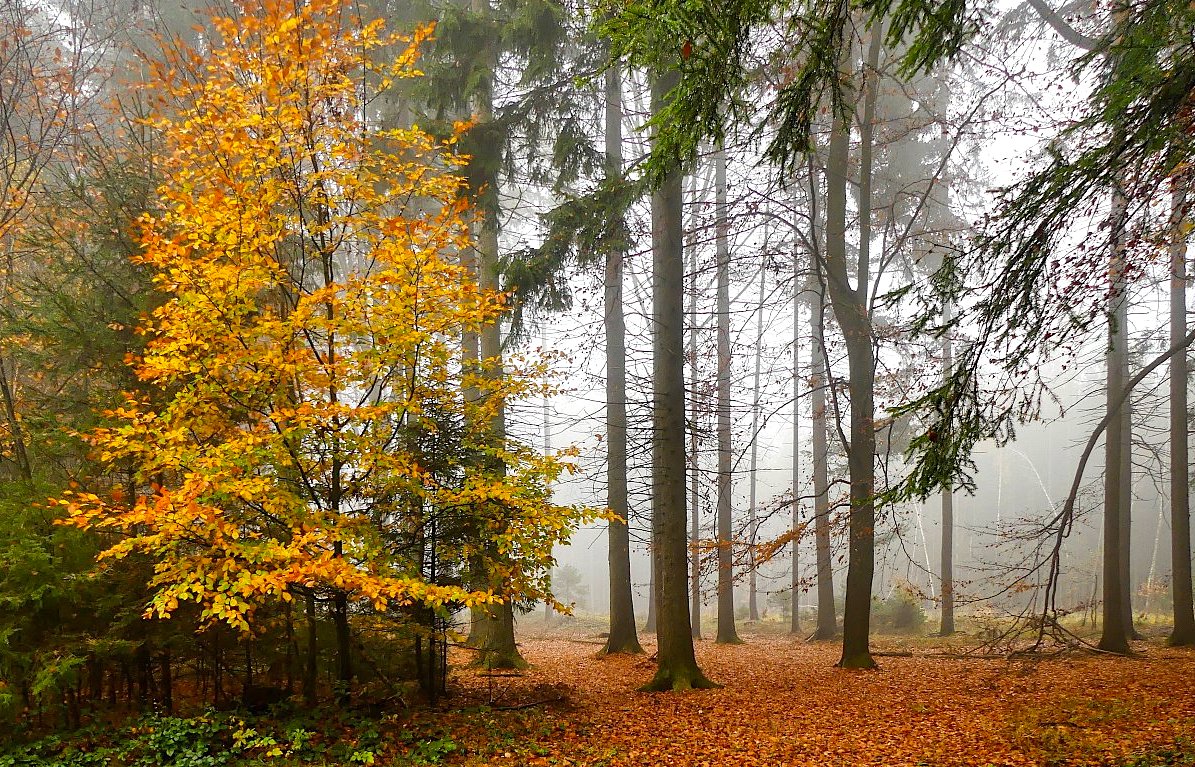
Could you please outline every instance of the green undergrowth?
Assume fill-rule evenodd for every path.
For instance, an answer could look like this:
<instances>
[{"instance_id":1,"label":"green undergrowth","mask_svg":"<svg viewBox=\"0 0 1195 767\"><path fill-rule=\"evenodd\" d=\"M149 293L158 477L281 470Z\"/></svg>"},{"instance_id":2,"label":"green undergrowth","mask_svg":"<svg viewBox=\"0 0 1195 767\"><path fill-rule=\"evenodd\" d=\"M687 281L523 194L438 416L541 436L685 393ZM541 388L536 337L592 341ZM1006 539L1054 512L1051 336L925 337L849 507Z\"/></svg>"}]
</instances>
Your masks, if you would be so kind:
<instances>
[{"instance_id":1,"label":"green undergrowth","mask_svg":"<svg viewBox=\"0 0 1195 767\"><path fill-rule=\"evenodd\" d=\"M191 717L144 716L116 726L96 724L71 733L56 734L21 745L0 746L0 767L258 767L296 767L309 765L421 767L425 765L483 763L491 756L527 758L548 754L547 744L559 736L565 726L532 711L501 711L480 707L453 712L407 711L376 718L328 711L306 712L289 717L249 716L210 711Z\"/></svg>"},{"instance_id":2,"label":"green undergrowth","mask_svg":"<svg viewBox=\"0 0 1195 767\"><path fill-rule=\"evenodd\" d=\"M500 763L520 765L581 764L599 766L616 757L612 749L600 754L583 741L586 733L560 711L491 709L485 706L451 711L409 710L376 718L324 710L285 717L270 716L254 717L209 711L193 717L146 716L117 725L96 725L68 734L53 735L25 744L0 748L0 767L327 767L455 765L459 767ZM1113 765L1076 742L1054 742L1049 765L1100 764L1109 767L1195 767L1195 743L1183 738L1164 748L1154 750ZM1100 710L1101 715L1114 716L1117 712Z\"/></svg>"},{"instance_id":3,"label":"green undergrowth","mask_svg":"<svg viewBox=\"0 0 1195 767\"><path fill-rule=\"evenodd\" d=\"M1172 746L1144 755L1140 756L1133 761L1128 763L1125 767L1195 767L1195 742L1189 739L1182 739L1175 742Z\"/></svg>"}]
</instances>

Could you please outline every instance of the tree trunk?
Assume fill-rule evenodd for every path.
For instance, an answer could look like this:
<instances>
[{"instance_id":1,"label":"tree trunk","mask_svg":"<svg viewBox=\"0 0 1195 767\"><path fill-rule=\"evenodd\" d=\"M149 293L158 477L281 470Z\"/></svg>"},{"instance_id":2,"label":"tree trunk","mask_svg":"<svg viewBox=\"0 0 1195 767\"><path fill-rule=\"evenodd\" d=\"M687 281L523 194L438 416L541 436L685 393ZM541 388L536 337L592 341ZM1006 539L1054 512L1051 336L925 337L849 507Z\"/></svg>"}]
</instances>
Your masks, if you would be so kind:
<instances>
[{"instance_id":1,"label":"tree trunk","mask_svg":"<svg viewBox=\"0 0 1195 767\"><path fill-rule=\"evenodd\" d=\"M542 395L542 450L545 458L551 455L550 395L546 390L548 383L548 378L545 373L544 381L545 391ZM550 624L554 612L552 599L544 599L544 625ZM546 333L546 327L541 325L541 348L545 350L549 348ZM428 645L431 656L430 668L434 669L434 641ZM434 677L430 686L434 690Z\"/></svg>"},{"instance_id":2,"label":"tree trunk","mask_svg":"<svg viewBox=\"0 0 1195 767\"><path fill-rule=\"evenodd\" d=\"M694 460L691 496L690 521L690 597L691 629L693 637L698 640L702 639L701 616L701 563L700 540L700 504L698 480L699 465L697 465L697 455L694 451Z\"/></svg>"},{"instance_id":3,"label":"tree trunk","mask_svg":"<svg viewBox=\"0 0 1195 767\"><path fill-rule=\"evenodd\" d=\"M1173 628L1167 642L1173 646L1195 646L1195 610L1193 606L1189 487L1189 463L1187 405L1188 366L1186 351L1171 357L1169 378L1170 410L1170 485ZM1189 173L1176 178L1172 201L1170 253L1170 338L1173 345L1186 335L1186 235L1183 229L1188 184L1191 177Z\"/></svg>"},{"instance_id":4,"label":"tree trunk","mask_svg":"<svg viewBox=\"0 0 1195 767\"><path fill-rule=\"evenodd\" d=\"M307 644L302 683L304 701L308 707L315 707L317 703L318 643L318 631L315 596L310 592L306 595L305 604L305 611L307 635Z\"/></svg>"},{"instance_id":5,"label":"tree trunk","mask_svg":"<svg viewBox=\"0 0 1195 767\"><path fill-rule=\"evenodd\" d=\"M618 240L607 250L604 289L604 315L607 367L606 388L607 444L607 506L619 518L608 523L610 599L610 629L604 653L640 653L642 649L637 637L631 584L627 460L627 446L625 321L622 297L623 265L623 244L620 231ZM606 171L608 180L620 178L622 173L621 136L621 83L619 71L613 67L605 73L606 117Z\"/></svg>"},{"instance_id":6,"label":"tree trunk","mask_svg":"<svg viewBox=\"0 0 1195 767\"><path fill-rule=\"evenodd\" d=\"M1137 640L1143 637L1136 631L1133 610L1133 595L1131 569L1131 543L1133 500L1132 489L1133 485L1132 472L1132 399L1130 395L1122 404L1119 416L1122 422L1121 441L1121 460L1120 467L1122 474L1120 489L1121 528L1120 547L1120 563L1122 598L1122 606L1127 634L1130 639ZM1126 348L1124 359L1124 366L1121 373L1122 380L1127 382L1130 376L1127 348L1129 338L1126 324L1123 338ZM1127 324L1127 297L1126 297L1125 319Z\"/></svg>"},{"instance_id":7,"label":"tree trunk","mask_svg":"<svg viewBox=\"0 0 1195 767\"><path fill-rule=\"evenodd\" d=\"M482 292L498 290L499 215L497 166L497 145L492 141L472 147L475 157L469 168L471 186L483 215L477 227L473 266L478 288ZM514 668L527 666L517 650L514 634L513 609L506 606L482 605L472 610L469 644L479 650L477 663L488 668ZM495 322L482 328L477 342L466 336L465 357L469 360L474 350L468 343L476 343L476 354L472 356L486 378L502 377L503 371L500 324ZM474 95L472 107L475 119L480 126L493 122L493 72L498 63L495 57L496 41L491 41L487 57L482 63L484 82ZM479 560L474 560L472 577L478 588L491 589L499 594L506 595L507 583L495 583L488 572L483 572ZM505 442L505 406L500 404L489 424L489 438L495 446ZM488 17L491 8L486 0L471 0L471 11L480 17ZM488 469L501 474L506 468L496 459ZM475 390L464 393L478 399L480 394Z\"/></svg>"},{"instance_id":8,"label":"tree trunk","mask_svg":"<svg viewBox=\"0 0 1195 767\"><path fill-rule=\"evenodd\" d=\"M94 653L89 653L87 659L88 698L94 704L98 704L102 701L103 695L103 689L104 667Z\"/></svg>"},{"instance_id":9,"label":"tree trunk","mask_svg":"<svg viewBox=\"0 0 1195 767\"><path fill-rule=\"evenodd\" d=\"M648 599L648 606L644 629L645 633L653 634L657 633L657 573L658 563L656 553L656 543L653 530L649 549L650 561Z\"/></svg>"},{"instance_id":10,"label":"tree trunk","mask_svg":"<svg viewBox=\"0 0 1195 767\"><path fill-rule=\"evenodd\" d=\"M757 537L756 530L758 517L756 508L757 500L758 441L760 407L761 351L763 326L763 313L766 284L766 252L760 266L760 278L759 295L756 310L756 335L752 411L751 449L749 483L748 534L748 557L749 577L748 600L748 616L751 621L759 621L757 579L755 552ZM766 251L768 236L765 224L764 246Z\"/></svg>"},{"instance_id":11,"label":"tree trunk","mask_svg":"<svg viewBox=\"0 0 1195 767\"><path fill-rule=\"evenodd\" d=\"M481 647L480 663L487 668L524 668L527 664L518 651L514 633L513 607L508 598L501 606L491 606L480 618L491 625L482 629L484 640ZM496 222L483 221L478 241L478 260L479 288L483 291L498 291L498 234ZM500 325L496 322L481 329L480 352L487 377L501 377L503 369ZM499 408L491 422L490 437L497 446L505 441L505 427L504 408ZM497 473L504 473L505 467L497 460L491 470ZM490 584L500 593L504 593L508 584Z\"/></svg>"},{"instance_id":12,"label":"tree trunk","mask_svg":"<svg viewBox=\"0 0 1195 767\"><path fill-rule=\"evenodd\" d=\"M163 711L167 715L173 714L173 681L171 664L172 662L172 657L169 649L164 649L159 656L159 664L161 683L161 693L160 697Z\"/></svg>"},{"instance_id":13,"label":"tree trunk","mask_svg":"<svg viewBox=\"0 0 1195 767\"><path fill-rule=\"evenodd\" d=\"M252 653L253 643L253 638L251 633L245 639L244 664L244 689L254 686L253 651Z\"/></svg>"},{"instance_id":14,"label":"tree trunk","mask_svg":"<svg viewBox=\"0 0 1195 767\"><path fill-rule=\"evenodd\" d=\"M293 602L287 601L285 605L285 640L286 644L285 657L285 688L288 694L293 693L296 673L296 666L298 655L298 648L294 628Z\"/></svg>"},{"instance_id":15,"label":"tree trunk","mask_svg":"<svg viewBox=\"0 0 1195 767\"><path fill-rule=\"evenodd\" d=\"M623 243L619 241L607 250L604 292L604 311L607 365L606 391L607 409L607 504L619 519L611 521L608 527L610 597L610 629L604 653L640 653L642 649L637 637L631 584L627 460L627 438L625 344L625 323L622 298L623 264ZM608 179L620 178L622 171L621 140L621 81L617 67L606 71L606 158Z\"/></svg>"},{"instance_id":16,"label":"tree trunk","mask_svg":"<svg viewBox=\"0 0 1195 767\"><path fill-rule=\"evenodd\" d=\"M342 591L337 591L333 598L332 616L335 633L337 657L337 698L340 706L347 706L350 700L353 674L351 636L351 629L348 616L348 602L347 595Z\"/></svg>"},{"instance_id":17,"label":"tree trunk","mask_svg":"<svg viewBox=\"0 0 1195 767\"><path fill-rule=\"evenodd\" d=\"M697 315L698 294L697 279L698 268L696 234L696 216L693 216L694 225L689 230L686 246L689 252L689 335L688 357L690 373L690 422L693 426L689 435L689 461L690 565L690 616L693 639L701 640L701 588L700 571L701 565L699 545L700 537L700 460L697 423L700 416L701 405L698 388L699 369L698 364L697 331L698 326ZM692 202L695 209L697 205L697 180L694 176Z\"/></svg>"},{"instance_id":18,"label":"tree trunk","mask_svg":"<svg viewBox=\"0 0 1195 767\"><path fill-rule=\"evenodd\" d=\"M800 491L799 486L800 452L800 357L799 353L800 335L800 298L801 268L794 248L793 259L794 271L793 280L793 392L792 465L791 489L792 495L791 524L794 537L791 542L790 615L790 634L797 635L802 633L799 615L800 599L799 549L800 537L797 533L800 522Z\"/></svg>"},{"instance_id":19,"label":"tree trunk","mask_svg":"<svg viewBox=\"0 0 1195 767\"><path fill-rule=\"evenodd\" d=\"M835 300L835 313L845 334L850 374L850 452L848 458L851 492L851 507L848 526L849 554L843 627L843 651L839 665L846 668L875 668L869 649L870 606L874 571L874 462L875 444L873 390L874 384L874 362L870 322L862 302L850 303Z\"/></svg>"},{"instance_id":20,"label":"tree trunk","mask_svg":"<svg viewBox=\"0 0 1195 767\"><path fill-rule=\"evenodd\" d=\"M848 527L848 548L849 554L844 615L842 656L838 665L845 668L875 668L869 648L870 605L874 570L874 367L873 337L868 307L865 245L870 236L869 202L861 192L860 215L861 236L858 289L852 289L848 276L846 238L847 218L846 202L849 161L849 118L839 115L833 121L827 166L827 197L826 250L823 264L827 287L836 318L843 333L848 356L850 412L850 441L848 456L850 479L850 509ZM861 169L861 180L869 175L868 169Z\"/></svg>"},{"instance_id":21,"label":"tree trunk","mask_svg":"<svg viewBox=\"0 0 1195 767\"><path fill-rule=\"evenodd\" d=\"M810 386L811 390L813 482L815 499L815 536L818 604L816 629L813 638L822 641L831 640L838 635L832 562L828 467L829 450L826 391L828 366L825 354L824 329L825 297L819 285L817 290L809 293L812 338Z\"/></svg>"},{"instance_id":22,"label":"tree trunk","mask_svg":"<svg viewBox=\"0 0 1195 767\"><path fill-rule=\"evenodd\" d=\"M955 633L953 561L954 511L952 488L946 487L942 494L941 583L941 621L939 633L942 637ZM952 342L948 334L943 339L943 370L944 378L950 378L953 366L953 355Z\"/></svg>"},{"instance_id":23,"label":"tree trunk","mask_svg":"<svg viewBox=\"0 0 1195 767\"><path fill-rule=\"evenodd\" d=\"M483 642L476 648L480 651L477 664L490 669L511 669L526 668L528 664L520 654L515 640L513 603L507 598L502 604L489 605L487 615L482 619L489 629L483 631Z\"/></svg>"},{"instance_id":24,"label":"tree trunk","mask_svg":"<svg viewBox=\"0 0 1195 767\"><path fill-rule=\"evenodd\" d=\"M151 702L150 697L152 683L151 679L152 675L151 666L152 657L149 645L143 642L137 648L135 655L135 660L137 672L137 691L138 705L143 711L148 710Z\"/></svg>"},{"instance_id":25,"label":"tree trunk","mask_svg":"<svg viewBox=\"0 0 1195 767\"><path fill-rule=\"evenodd\" d=\"M0 394L3 398L4 411L10 435L13 458L22 479L31 483L33 478L31 465L25 445L26 440L23 431L23 427L16 411L15 393L7 372L7 362L0 356Z\"/></svg>"},{"instance_id":26,"label":"tree trunk","mask_svg":"<svg viewBox=\"0 0 1195 767\"><path fill-rule=\"evenodd\" d=\"M213 629L212 644L213 672L213 706L219 707L224 701L223 687L223 654L220 639L220 628L217 624ZM127 675L127 666L124 666L125 671Z\"/></svg>"},{"instance_id":27,"label":"tree trunk","mask_svg":"<svg viewBox=\"0 0 1195 767\"><path fill-rule=\"evenodd\" d=\"M480 339L478 331L466 330L462 335L462 372L477 373L480 367ZM483 641L483 633L489 629L484 619L487 613L486 605L474 605L470 610L470 629L466 644L470 647L477 648ZM484 591L490 587L489 580L481 565L480 557L470 557L469 565L469 578L475 589ZM476 249L470 248L463 248L459 255L461 267L468 275L471 282L479 283ZM466 407L479 401L481 396L479 387L471 384L462 386L462 395Z\"/></svg>"},{"instance_id":28,"label":"tree trunk","mask_svg":"<svg viewBox=\"0 0 1195 767\"><path fill-rule=\"evenodd\" d=\"M1125 473L1122 468L1124 419L1115 417L1110 420L1105 435L1104 496L1103 614L1102 633L1098 647L1105 651L1124 654L1129 652L1129 628L1125 620L1124 592L1121 539L1123 531L1122 516L1127 511L1123 507L1122 485ZM1126 365L1127 320L1126 283L1124 276L1123 232L1126 202L1119 190L1114 194L1112 207L1113 247L1109 267L1111 286L1109 305L1109 337L1106 355L1106 399L1108 411L1112 410L1125 387L1124 372Z\"/></svg>"},{"instance_id":29,"label":"tree trunk","mask_svg":"<svg viewBox=\"0 0 1195 767\"><path fill-rule=\"evenodd\" d=\"M121 672L126 704L128 708L132 709L134 700L134 683L131 664L126 660L121 660ZM27 687L25 690L26 709L31 706Z\"/></svg>"},{"instance_id":30,"label":"tree trunk","mask_svg":"<svg viewBox=\"0 0 1195 767\"><path fill-rule=\"evenodd\" d=\"M730 344L729 257L727 218L726 162L724 149L719 148L715 155L716 276L717 284L717 441L718 445L717 504L718 605L716 643L741 643L736 630L735 621L732 522L732 436L730 391L731 353Z\"/></svg>"},{"instance_id":31,"label":"tree trunk","mask_svg":"<svg viewBox=\"0 0 1195 767\"><path fill-rule=\"evenodd\" d=\"M13 365L14 369L10 377L7 360L0 354L0 396L3 400L4 413L8 428L12 455L20 476L26 483L31 483L33 478L32 468L26 447L26 438L21 421L17 412L17 400L15 388L18 378L14 360ZM15 264L15 239L11 236L5 236L3 244L5 252L6 266L3 289L6 297L14 295L12 283L16 273Z\"/></svg>"},{"instance_id":32,"label":"tree trunk","mask_svg":"<svg viewBox=\"0 0 1195 767\"><path fill-rule=\"evenodd\" d=\"M652 196L653 304L653 373L652 518L654 553L657 562L655 584L658 607L658 670L644 690L680 690L713 686L697 666L688 611L685 488L685 403L683 339L683 311L684 275L681 176L678 169L669 174ZM674 70L652 77L652 111L658 114L672 88L679 82L679 76Z\"/></svg>"}]
</instances>

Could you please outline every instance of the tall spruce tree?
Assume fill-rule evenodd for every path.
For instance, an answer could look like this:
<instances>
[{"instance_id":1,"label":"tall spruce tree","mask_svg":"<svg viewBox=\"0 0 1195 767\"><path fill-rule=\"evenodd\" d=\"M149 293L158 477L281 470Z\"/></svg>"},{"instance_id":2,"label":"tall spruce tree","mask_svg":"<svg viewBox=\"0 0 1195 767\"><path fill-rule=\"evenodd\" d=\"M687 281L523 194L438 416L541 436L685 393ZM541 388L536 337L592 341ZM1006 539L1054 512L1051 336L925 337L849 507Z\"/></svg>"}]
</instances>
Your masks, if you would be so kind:
<instances>
[{"instance_id":1,"label":"tall spruce tree","mask_svg":"<svg viewBox=\"0 0 1195 767\"><path fill-rule=\"evenodd\" d=\"M610 237L607 242L603 305L606 349L606 411L608 460L607 469L607 502L610 509L619 518L608 523L610 598L610 622L609 635L603 651L607 653L638 653L643 651L637 637L631 584L627 460L627 408L625 322L622 298L623 264L625 245L622 237ZM618 67L611 67L605 74L605 118L606 182L613 185L620 182L622 175L622 131L621 76Z\"/></svg>"},{"instance_id":2,"label":"tall spruce tree","mask_svg":"<svg viewBox=\"0 0 1195 767\"><path fill-rule=\"evenodd\" d=\"M702 673L695 658L687 595L685 418L683 312L684 279L681 171L676 165L664 177L652 196L653 314L652 536L657 608L658 670L644 690L682 690L715 686ZM666 103L679 78L674 69L652 75L652 109L656 114Z\"/></svg>"},{"instance_id":3,"label":"tall spruce tree","mask_svg":"<svg viewBox=\"0 0 1195 767\"><path fill-rule=\"evenodd\" d=\"M720 146L715 154L716 220L717 326L717 451L718 459L717 482L717 628L716 643L735 644L742 642L736 632L733 561L734 557L732 528L733 460L731 401L731 367L729 275L730 261L728 234L726 151Z\"/></svg>"}]
</instances>

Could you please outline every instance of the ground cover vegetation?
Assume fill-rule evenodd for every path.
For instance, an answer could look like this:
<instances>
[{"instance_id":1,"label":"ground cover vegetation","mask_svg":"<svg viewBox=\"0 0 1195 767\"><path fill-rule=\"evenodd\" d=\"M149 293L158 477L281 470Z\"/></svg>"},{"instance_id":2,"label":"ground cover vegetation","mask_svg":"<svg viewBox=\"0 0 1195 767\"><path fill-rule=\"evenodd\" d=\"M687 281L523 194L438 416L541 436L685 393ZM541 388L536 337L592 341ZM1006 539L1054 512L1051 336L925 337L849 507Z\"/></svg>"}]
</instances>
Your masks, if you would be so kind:
<instances>
[{"instance_id":1,"label":"ground cover vegetation","mask_svg":"<svg viewBox=\"0 0 1195 767\"><path fill-rule=\"evenodd\" d=\"M1048 765L1112 764L1145 767L1191 764L1193 705L1182 690L1195 657L1155 644L1139 659L966 657L965 648L881 640L882 673L860 676L834 668L832 646L795 644L785 637L746 634L747 643L728 647L705 642L696 657L717 678L738 680L713 692L664 698L637 693L636 686L651 677L654 665L642 656L595 657L593 636L573 631L526 639L520 650L533 669L517 677L491 678L484 672L462 670L450 709L400 708L382 715L357 709L322 718L301 710L259 718L243 712L209 712L171 718L151 715L127 722L119 729L92 727L72 735L47 738L6 753L0 764L29 765L69 764L304 765L314 764L699 765L739 764Z\"/></svg>"},{"instance_id":2,"label":"ground cover vegetation","mask_svg":"<svg viewBox=\"0 0 1195 767\"><path fill-rule=\"evenodd\" d=\"M482 0L388 4L371 0L223 0L213 3L0 0L0 722L0 765L398 764L1195 765L1195 631L1190 520L1187 291L1195 108L1195 5L1174 0L1002 4L956 0Z\"/></svg>"}]
</instances>

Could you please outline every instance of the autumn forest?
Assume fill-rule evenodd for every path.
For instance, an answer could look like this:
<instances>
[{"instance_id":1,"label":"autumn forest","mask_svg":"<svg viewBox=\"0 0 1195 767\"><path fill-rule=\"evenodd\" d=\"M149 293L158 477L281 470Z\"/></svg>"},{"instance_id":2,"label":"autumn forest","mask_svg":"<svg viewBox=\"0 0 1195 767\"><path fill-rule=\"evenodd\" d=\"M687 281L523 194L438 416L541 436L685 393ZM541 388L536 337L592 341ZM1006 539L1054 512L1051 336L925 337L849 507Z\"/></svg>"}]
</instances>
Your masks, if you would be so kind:
<instances>
[{"instance_id":1,"label":"autumn forest","mask_svg":"<svg viewBox=\"0 0 1195 767\"><path fill-rule=\"evenodd\" d=\"M1185 0L320 0L0 0L0 767L399 765L1107 765L1195 765L1195 632L1190 515L1188 243L1195 225L1195 6Z\"/></svg>"}]
</instances>

